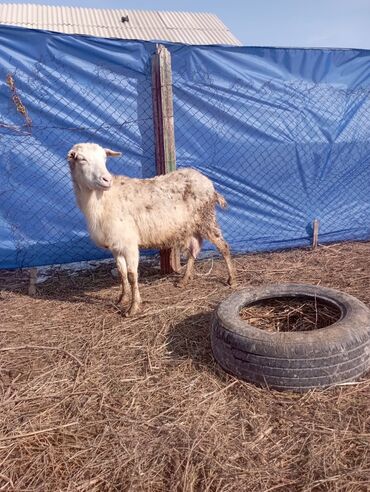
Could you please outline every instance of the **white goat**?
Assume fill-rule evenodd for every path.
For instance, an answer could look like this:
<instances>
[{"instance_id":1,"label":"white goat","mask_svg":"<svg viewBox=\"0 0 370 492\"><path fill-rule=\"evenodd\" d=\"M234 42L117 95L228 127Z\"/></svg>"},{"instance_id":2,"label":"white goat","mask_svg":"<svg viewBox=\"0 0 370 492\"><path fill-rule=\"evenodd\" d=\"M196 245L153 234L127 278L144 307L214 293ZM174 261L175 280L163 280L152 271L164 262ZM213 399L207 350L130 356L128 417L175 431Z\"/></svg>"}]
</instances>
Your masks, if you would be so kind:
<instances>
[{"instance_id":1,"label":"white goat","mask_svg":"<svg viewBox=\"0 0 370 492\"><path fill-rule=\"evenodd\" d=\"M226 206L224 198L216 192L212 182L198 171L189 168L176 171L149 179L134 179L124 176L112 176L106 168L106 156L120 156L121 154L92 143L82 143L74 146L68 153L68 160L78 206L86 217L90 236L98 246L108 249L113 253L122 282L122 291L118 301L127 301L130 287L132 292L132 300L128 315L133 315L138 311L141 301L138 285L139 248L169 248L175 245L185 247L189 250L189 258L181 284L185 284L192 276L195 259L200 250L203 238L208 239L216 246L225 259L229 275L228 282L231 286L235 286L235 277L228 245L224 239L216 220L215 205Z\"/></svg>"}]
</instances>

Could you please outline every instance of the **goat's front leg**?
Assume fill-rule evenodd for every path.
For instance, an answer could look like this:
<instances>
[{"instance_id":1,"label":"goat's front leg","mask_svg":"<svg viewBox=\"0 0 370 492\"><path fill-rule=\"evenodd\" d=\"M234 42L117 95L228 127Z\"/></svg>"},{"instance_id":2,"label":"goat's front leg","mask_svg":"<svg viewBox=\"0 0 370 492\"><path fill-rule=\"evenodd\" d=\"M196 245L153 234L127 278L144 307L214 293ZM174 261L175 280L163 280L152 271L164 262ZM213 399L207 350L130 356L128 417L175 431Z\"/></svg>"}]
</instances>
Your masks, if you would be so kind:
<instances>
[{"instance_id":1,"label":"goat's front leg","mask_svg":"<svg viewBox=\"0 0 370 492\"><path fill-rule=\"evenodd\" d=\"M131 316L135 314L140 310L141 302L141 298L139 290L138 281L138 272L139 254L139 250L137 245L132 245L125 248L124 256L126 261L128 281L131 287L132 297L131 305L125 316Z\"/></svg>"},{"instance_id":2,"label":"goat's front leg","mask_svg":"<svg viewBox=\"0 0 370 492\"><path fill-rule=\"evenodd\" d=\"M124 256L118 254L114 254L117 266L121 279L121 293L117 301L117 305L121 302L126 303L129 301L130 295L129 296L130 290L130 285L128 281L127 268L126 261Z\"/></svg>"}]
</instances>

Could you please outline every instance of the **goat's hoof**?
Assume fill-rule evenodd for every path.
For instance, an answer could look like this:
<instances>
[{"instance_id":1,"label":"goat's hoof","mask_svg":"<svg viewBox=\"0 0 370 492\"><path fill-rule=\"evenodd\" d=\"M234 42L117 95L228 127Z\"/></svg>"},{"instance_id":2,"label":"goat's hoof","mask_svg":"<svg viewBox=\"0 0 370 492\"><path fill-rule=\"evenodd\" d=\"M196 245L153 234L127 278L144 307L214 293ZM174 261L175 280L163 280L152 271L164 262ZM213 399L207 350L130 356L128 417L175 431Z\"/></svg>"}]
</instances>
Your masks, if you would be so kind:
<instances>
[{"instance_id":1,"label":"goat's hoof","mask_svg":"<svg viewBox=\"0 0 370 492\"><path fill-rule=\"evenodd\" d=\"M175 285L176 287L181 288L182 288L188 285L190 279L181 278L181 279L176 282Z\"/></svg>"},{"instance_id":2,"label":"goat's hoof","mask_svg":"<svg viewBox=\"0 0 370 492\"><path fill-rule=\"evenodd\" d=\"M232 288L236 288L237 286L237 282L235 278L233 278L229 277L227 282L230 287Z\"/></svg>"},{"instance_id":3,"label":"goat's hoof","mask_svg":"<svg viewBox=\"0 0 370 492\"><path fill-rule=\"evenodd\" d=\"M132 305L131 305L130 309L125 313L125 317L129 317L133 316L139 312L140 310L140 305L138 304L134 304Z\"/></svg>"},{"instance_id":4,"label":"goat's hoof","mask_svg":"<svg viewBox=\"0 0 370 492\"><path fill-rule=\"evenodd\" d=\"M124 296L120 295L116 302L117 306L118 305L122 303L125 304L129 302L130 298L127 294L127 297L126 295Z\"/></svg>"}]
</instances>

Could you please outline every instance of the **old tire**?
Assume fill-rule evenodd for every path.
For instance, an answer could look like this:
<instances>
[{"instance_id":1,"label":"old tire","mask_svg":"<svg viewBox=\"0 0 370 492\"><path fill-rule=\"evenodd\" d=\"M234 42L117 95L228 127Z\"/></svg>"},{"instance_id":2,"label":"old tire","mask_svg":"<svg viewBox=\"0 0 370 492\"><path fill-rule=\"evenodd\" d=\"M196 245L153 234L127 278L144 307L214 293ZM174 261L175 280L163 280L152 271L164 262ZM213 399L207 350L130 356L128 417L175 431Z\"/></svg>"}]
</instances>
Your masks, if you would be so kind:
<instances>
[{"instance_id":1,"label":"old tire","mask_svg":"<svg viewBox=\"0 0 370 492\"><path fill-rule=\"evenodd\" d=\"M305 391L319 387L325 387L356 380L370 368L370 310L360 301L354 297L334 289L302 284L273 284L267 286L244 289L236 292L223 301L215 311L212 322L211 340L214 357L226 371L242 379L280 390ZM312 331L290 332L267 332L251 325L241 319L238 313L242 307L264 299L270 299L279 297L296 297L315 298L335 305L341 312L341 318L330 326Z\"/></svg>"}]
</instances>

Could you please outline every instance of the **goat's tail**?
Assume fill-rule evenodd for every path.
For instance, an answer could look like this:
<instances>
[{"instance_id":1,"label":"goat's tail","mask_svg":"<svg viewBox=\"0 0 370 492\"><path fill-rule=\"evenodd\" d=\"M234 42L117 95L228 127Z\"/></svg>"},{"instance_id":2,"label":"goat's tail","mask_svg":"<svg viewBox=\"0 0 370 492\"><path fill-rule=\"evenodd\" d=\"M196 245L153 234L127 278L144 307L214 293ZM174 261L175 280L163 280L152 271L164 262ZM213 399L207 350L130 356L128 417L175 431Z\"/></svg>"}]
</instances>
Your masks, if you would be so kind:
<instances>
[{"instance_id":1,"label":"goat's tail","mask_svg":"<svg viewBox=\"0 0 370 492\"><path fill-rule=\"evenodd\" d=\"M215 197L217 204L221 206L222 208L226 208L227 206L227 202L225 198L220 194L216 192L215 193Z\"/></svg>"}]
</instances>

